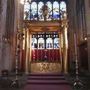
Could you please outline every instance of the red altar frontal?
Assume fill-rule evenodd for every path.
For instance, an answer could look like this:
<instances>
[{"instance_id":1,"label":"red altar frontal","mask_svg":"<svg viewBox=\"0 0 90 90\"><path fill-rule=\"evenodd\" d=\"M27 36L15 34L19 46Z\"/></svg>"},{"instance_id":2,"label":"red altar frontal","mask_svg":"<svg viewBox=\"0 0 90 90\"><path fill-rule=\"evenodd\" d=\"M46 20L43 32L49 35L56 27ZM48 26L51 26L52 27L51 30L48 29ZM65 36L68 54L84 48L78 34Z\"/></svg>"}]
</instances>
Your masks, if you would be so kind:
<instances>
[{"instance_id":1,"label":"red altar frontal","mask_svg":"<svg viewBox=\"0 0 90 90\"><path fill-rule=\"evenodd\" d=\"M33 48L32 53L31 57L32 56L31 60L33 61L31 62L41 62L45 61L50 62L60 62L60 53L59 49L34 49Z\"/></svg>"},{"instance_id":2,"label":"red altar frontal","mask_svg":"<svg viewBox=\"0 0 90 90\"><path fill-rule=\"evenodd\" d=\"M52 50L54 49L48 50L50 49L46 50L40 49L42 50L33 49L32 52L31 57L31 62L29 57L28 60L29 58L28 65L28 71L32 73L56 73L61 72L62 68L62 62L60 58L61 58L60 55L60 53L58 49ZM25 51L23 51L22 57L23 55L22 62L22 68L25 69L23 68L25 65L26 60L25 62L26 55L25 57ZM29 54L28 56L30 56Z\"/></svg>"},{"instance_id":3,"label":"red altar frontal","mask_svg":"<svg viewBox=\"0 0 90 90\"><path fill-rule=\"evenodd\" d=\"M38 73L50 73L53 72L51 73L61 72L61 66L60 57L60 53L59 49L38 49L40 50L36 49L33 49L32 52L32 58L30 69L31 67L31 72Z\"/></svg>"}]
</instances>

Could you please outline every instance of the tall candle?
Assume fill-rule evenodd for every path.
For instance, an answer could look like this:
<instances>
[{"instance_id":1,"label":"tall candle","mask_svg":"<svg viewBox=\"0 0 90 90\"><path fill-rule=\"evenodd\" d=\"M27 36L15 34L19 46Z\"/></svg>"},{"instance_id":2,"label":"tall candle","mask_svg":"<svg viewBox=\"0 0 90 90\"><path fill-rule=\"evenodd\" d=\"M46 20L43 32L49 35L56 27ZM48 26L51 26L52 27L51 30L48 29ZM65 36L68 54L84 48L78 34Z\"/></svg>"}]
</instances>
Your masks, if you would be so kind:
<instances>
[{"instance_id":1,"label":"tall candle","mask_svg":"<svg viewBox=\"0 0 90 90\"><path fill-rule=\"evenodd\" d=\"M75 50L75 55L77 55L77 43L76 38L76 34L74 34L74 38Z\"/></svg>"}]
</instances>

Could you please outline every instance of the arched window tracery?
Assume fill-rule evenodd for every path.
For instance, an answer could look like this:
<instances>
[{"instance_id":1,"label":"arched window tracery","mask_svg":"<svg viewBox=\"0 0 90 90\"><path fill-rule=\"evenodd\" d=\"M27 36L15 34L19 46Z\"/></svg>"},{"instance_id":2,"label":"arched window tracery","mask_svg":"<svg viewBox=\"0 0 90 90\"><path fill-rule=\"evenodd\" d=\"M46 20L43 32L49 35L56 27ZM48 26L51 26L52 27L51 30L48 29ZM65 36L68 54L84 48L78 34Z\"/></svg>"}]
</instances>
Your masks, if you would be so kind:
<instances>
[{"instance_id":1,"label":"arched window tracery","mask_svg":"<svg viewBox=\"0 0 90 90\"><path fill-rule=\"evenodd\" d=\"M35 20L38 21L36 20L42 21L46 21L57 20L62 19L65 14L65 18L66 16L66 12L67 10L66 3L67 2L63 1L58 2L57 0L52 2L50 1L45 2L43 1L38 1L40 2L32 1L30 4L28 1L24 3L24 20Z\"/></svg>"}]
</instances>

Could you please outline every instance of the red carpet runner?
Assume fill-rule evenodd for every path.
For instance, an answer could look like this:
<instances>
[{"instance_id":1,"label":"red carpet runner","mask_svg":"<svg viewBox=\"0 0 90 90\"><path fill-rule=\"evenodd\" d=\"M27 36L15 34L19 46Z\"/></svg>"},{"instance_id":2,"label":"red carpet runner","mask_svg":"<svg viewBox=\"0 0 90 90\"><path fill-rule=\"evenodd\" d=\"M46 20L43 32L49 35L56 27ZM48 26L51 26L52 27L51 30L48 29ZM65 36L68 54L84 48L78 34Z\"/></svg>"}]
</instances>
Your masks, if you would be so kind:
<instances>
[{"instance_id":1,"label":"red carpet runner","mask_svg":"<svg viewBox=\"0 0 90 90\"><path fill-rule=\"evenodd\" d=\"M66 79L65 79L64 75L56 74L30 74L28 77L26 87L25 85L24 90L72 90L71 86L70 85Z\"/></svg>"}]
</instances>

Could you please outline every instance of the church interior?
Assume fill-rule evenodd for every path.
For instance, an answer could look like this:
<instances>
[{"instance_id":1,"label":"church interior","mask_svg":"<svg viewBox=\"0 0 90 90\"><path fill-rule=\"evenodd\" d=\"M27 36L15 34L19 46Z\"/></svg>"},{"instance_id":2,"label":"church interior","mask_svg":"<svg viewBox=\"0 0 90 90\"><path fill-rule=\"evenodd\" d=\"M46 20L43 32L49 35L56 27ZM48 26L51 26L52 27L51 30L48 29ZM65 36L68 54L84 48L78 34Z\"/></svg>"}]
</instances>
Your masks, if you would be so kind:
<instances>
[{"instance_id":1,"label":"church interior","mask_svg":"<svg viewBox=\"0 0 90 90\"><path fill-rule=\"evenodd\" d=\"M90 90L90 0L0 0L0 90L33 90L66 90Z\"/></svg>"}]
</instances>

